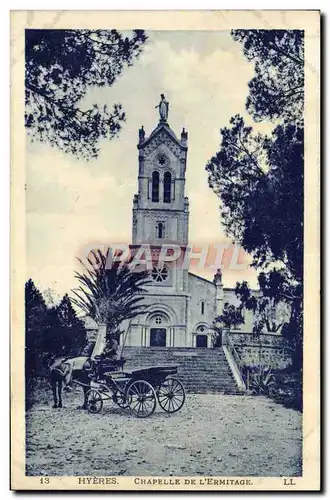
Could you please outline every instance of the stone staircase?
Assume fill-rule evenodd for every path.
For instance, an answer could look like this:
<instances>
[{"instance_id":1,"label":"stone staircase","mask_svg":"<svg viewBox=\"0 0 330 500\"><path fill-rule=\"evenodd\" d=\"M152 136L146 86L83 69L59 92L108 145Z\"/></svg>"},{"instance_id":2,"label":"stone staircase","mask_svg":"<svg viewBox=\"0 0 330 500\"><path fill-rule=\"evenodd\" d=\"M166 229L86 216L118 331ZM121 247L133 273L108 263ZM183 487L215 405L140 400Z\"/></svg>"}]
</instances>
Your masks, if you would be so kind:
<instances>
[{"instance_id":1,"label":"stone staircase","mask_svg":"<svg viewBox=\"0 0 330 500\"><path fill-rule=\"evenodd\" d=\"M197 348L171 348L149 347L124 347L123 356L126 360L125 369L131 369L150 366L161 365L178 365L178 376L184 385L187 392L196 393L213 393L240 394L224 353L222 348L213 349Z\"/></svg>"}]
</instances>

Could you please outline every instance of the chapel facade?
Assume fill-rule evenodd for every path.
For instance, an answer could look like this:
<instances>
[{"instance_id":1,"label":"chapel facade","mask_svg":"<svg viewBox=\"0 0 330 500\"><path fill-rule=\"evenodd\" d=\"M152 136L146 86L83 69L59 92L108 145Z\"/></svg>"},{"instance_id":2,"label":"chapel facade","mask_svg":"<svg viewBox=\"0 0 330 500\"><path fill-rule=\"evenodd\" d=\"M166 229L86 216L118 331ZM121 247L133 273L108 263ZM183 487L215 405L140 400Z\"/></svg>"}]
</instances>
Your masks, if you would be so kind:
<instances>
[{"instance_id":1,"label":"chapel facade","mask_svg":"<svg viewBox=\"0 0 330 500\"><path fill-rule=\"evenodd\" d=\"M152 249L153 255L159 255L161 245L179 245L183 256L187 250L189 231L189 201L185 191L188 150L188 132L183 128L179 139L167 123L168 113L168 104L163 96L159 107L160 121L148 137L142 127L139 131L138 154L138 192L133 198L132 241L131 250L134 255L144 244ZM125 344L129 346L150 347L212 347L212 324L216 316L221 314L225 302L236 304L237 300L233 289L223 287L221 270L217 272L211 281L192 273L182 265L182 260L162 264L155 262L150 272L151 282L147 287L147 292L143 297L147 312L136 317L128 324ZM252 318L248 311L241 331L252 331Z\"/></svg>"}]
</instances>

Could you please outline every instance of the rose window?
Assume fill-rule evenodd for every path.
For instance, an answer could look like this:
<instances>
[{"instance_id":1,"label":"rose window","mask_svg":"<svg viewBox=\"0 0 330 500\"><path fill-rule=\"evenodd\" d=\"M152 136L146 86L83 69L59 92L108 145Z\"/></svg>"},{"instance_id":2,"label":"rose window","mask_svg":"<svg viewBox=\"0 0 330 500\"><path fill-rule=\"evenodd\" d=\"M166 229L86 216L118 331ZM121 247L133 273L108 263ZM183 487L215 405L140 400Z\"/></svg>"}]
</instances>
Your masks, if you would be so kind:
<instances>
[{"instance_id":1,"label":"rose window","mask_svg":"<svg viewBox=\"0 0 330 500\"><path fill-rule=\"evenodd\" d=\"M167 267L165 266L161 267L153 267L151 274L153 280L158 283L164 282L168 277L169 273Z\"/></svg>"},{"instance_id":2,"label":"rose window","mask_svg":"<svg viewBox=\"0 0 330 500\"><path fill-rule=\"evenodd\" d=\"M162 154L157 157L157 164L161 167L165 167L163 166L167 165L168 161L167 157L164 155Z\"/></svg>"}]
</instances>

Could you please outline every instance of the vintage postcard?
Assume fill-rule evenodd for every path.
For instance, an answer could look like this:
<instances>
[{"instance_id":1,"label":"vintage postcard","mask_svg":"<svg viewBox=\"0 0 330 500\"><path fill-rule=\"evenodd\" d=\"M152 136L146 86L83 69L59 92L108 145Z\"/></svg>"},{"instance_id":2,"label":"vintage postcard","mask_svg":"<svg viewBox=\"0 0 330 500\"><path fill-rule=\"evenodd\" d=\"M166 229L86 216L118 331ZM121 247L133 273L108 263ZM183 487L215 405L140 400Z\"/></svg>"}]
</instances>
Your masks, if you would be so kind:
<instances>
[{"instance_id":1,"label":"vintage postcard","mask_svg":"<svg viewBox=\"0 0 330 500\"><path fill-rule=\"evenodd\" d=\"M15 490L98 490L303 491L320 489L320 332L319 303L320 39L320 12L314 11L12 11L11 16L11 211L12 215L11 264L12 313L11 320L11 487Z\"/></svg>"}]
</instances>

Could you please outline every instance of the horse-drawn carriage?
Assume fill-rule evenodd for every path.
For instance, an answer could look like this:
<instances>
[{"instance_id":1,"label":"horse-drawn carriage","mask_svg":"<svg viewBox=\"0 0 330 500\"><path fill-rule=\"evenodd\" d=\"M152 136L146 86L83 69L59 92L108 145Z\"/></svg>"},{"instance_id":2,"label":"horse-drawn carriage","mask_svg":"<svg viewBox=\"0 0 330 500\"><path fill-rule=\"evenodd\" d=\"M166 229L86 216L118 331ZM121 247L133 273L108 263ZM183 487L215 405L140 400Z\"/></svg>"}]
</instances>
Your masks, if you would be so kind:
<instances>
[{"instance_id":1,"label":"horse-drawn carriage","mask_svg":"<svg viewBox=\"0 0 330 500\"><path fill-rule=\"evenodd\" d=\"M104 400L111 400L121 408L129 408L132 414L138 417L143 418L150 416L155 410L158 402L159 406L167 413L175 413L181 409L185 401L185 391L182 384L177 378L173 377L177 372L177 366L155 366L125 371L123 368L125 360L112 361L110 364L103 364L101 356L96 356L94 363L94 369L90 376L91 380L90 388L86 394L86 404L87 408L90 413L99 413L102 409Z\"/></svg>"}]
</instances>

